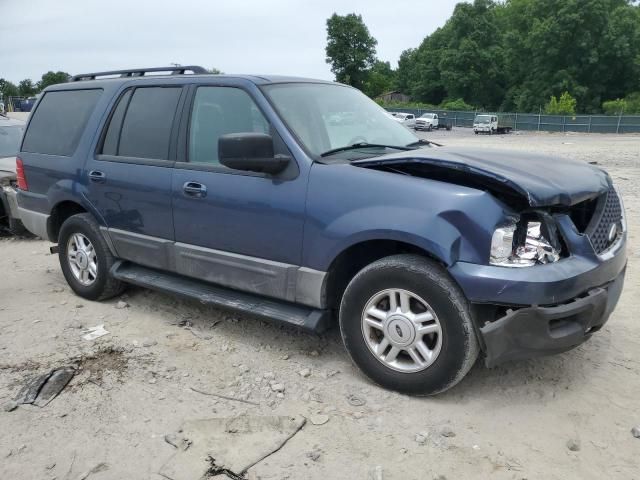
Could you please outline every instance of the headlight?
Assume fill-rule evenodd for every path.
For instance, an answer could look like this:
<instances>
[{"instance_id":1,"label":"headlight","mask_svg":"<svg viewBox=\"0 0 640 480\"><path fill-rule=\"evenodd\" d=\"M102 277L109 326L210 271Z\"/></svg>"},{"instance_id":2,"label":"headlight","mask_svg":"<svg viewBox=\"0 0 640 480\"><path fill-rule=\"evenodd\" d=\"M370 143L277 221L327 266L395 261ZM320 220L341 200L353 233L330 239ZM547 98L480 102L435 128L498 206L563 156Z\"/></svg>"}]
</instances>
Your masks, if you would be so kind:
<instances>
[{"instance_id":1,"label":"headlight","mask_svg":"<svg viewBox=\"0 0 640 480\"><path fill-rule=\"evenodd\" d=\"M496 229L492 237L490 257L490 265L510 267L523 267L556 262L560 257L560 251L542 234L542 223L538 221L515 223ZM526 224L526 234L524 230Z\"/></svg>"}]
</instances>

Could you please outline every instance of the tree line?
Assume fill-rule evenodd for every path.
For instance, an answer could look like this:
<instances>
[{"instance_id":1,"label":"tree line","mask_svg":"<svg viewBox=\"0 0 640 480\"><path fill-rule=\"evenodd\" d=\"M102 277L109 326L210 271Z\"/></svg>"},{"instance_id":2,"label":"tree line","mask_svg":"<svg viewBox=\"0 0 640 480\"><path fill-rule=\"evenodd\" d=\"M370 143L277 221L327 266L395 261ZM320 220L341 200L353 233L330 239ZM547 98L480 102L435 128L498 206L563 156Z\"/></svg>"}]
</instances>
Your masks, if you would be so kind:
<instances>
[{"instance_id":1,"label":"tree line","mask_svg":"<svg viewBox=\"0 0 640 480\"><path fill-rule=\"evenodd\" d=\"M426 37L419 46L402 51L397 69L376 58L376 43L359 15L333 16L327 20L327 62L331 64L337 80L355 86L374 98L387 91L396 90L409 95L414 102L444 106L451 104L493 111L506 111L562 113L640 113L640 7L635 0L474 0L473 3L458 3L445 25Z\"/></svg>"},{"instance_id":2,"label":"tree line","mask_svg":"<svg viewBox=\"0 0 640 480\"><path fill-rule=\"evenodd\" d=\"M68 82L70 76L68 73L60 71L55 72L49 71L44 73L39 81L35 82L30 79L25 79L21 81L17 85L3 78L0 78L0 96L5 99L9 97L30 97L35 95L40 92L45 88L51 85Z\"/></svg>"}]
</instances>

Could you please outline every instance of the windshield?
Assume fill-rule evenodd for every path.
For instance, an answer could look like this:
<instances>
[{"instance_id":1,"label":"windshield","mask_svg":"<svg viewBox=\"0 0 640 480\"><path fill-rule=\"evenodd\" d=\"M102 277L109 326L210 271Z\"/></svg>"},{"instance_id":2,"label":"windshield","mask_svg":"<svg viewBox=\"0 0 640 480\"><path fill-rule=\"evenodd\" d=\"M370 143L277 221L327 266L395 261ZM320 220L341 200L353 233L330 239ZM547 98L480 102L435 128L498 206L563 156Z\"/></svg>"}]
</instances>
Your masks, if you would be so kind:
<instances>
[{"instance_id":1,"label":"windshield","mask_svg":"<svg viewBox=\"0 0 640 480\"><path fill-rule=\"evenodd\" d=\"M435 114L424 114L419 118L433 119L435 116Z\"/></svg>"},{"instance_id":2,"label":"windshield","mask_svg":"<svg viewBox=\"0 0 640 480\"><path fill-rule=\"evenodd\" d=\"M14 126L0 126L0 157L9 157L17 155L20 146L20 142L22 135L22 127L18 125Z\"/></svg>"},{"instance_id":3,"label":"windshield","mask_svg":"<svg viewBox=\"0 0 640 480\"><path fill-rule=\"evenodd\" d=\"M358 90L335 84L291 83L271 85L264 87L265 92L284 121L302 143L308 152L317 157L324 152L358 143L364 143L403 146L416 142L418 138L401 124L388 115L386 111Z\"/></svg>"},{"instance_id":4,"label":"windshield","mask_svg":"<svg viewBox=\"0 0 640 480\"><path fill-rule=\"evenodd\" d=\"M475 123L490 123L491 116L477 116L475 120Z\"/></svg>"}]
</instances>

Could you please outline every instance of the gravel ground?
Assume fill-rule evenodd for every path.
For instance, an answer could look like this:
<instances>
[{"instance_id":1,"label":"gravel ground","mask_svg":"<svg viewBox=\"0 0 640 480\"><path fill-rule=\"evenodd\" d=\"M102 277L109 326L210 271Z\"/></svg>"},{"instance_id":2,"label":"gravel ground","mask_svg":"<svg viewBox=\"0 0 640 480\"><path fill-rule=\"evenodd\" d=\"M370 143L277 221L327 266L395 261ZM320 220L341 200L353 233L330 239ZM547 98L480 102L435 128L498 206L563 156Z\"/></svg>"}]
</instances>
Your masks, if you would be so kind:
<instances>
[{"instance_id":1,"label":"gravel ground","mask_svg":"<svg viewBox=\"0 0 640 480\"><path fill-rule=\"evenodd\" d=\"M487 369L479 362L460 385L436 398L413 398L386 391L368 382L349 361L336 329L318 337L142 289L130 288L123 297L102 303L87 302L71 293L45 241L7 238L0 241L0 404L8 404L29 377L60 365L75 364L81 369L65 390L46 407L22 406L10 412L0 409L0 479L162 479L158 472L175 450L163 437L178 430L185 420L244 415L303 415L311 420L281 449L248 470L248 479L452 479L461 478L640 479L640 439L633 438L631 428L640 425L640 327L636 312L640 310L638 227L640 223L640 136L533 134L477 137L462 128L451 132L424 133L419 135L445 144L530 150L597 162L609 171L624 195L630 231L628 276L621 301L608 324L587 343L569 353ZM111 333L91 342L81 338L86 328L102 324ZM245 403L202 394L191 388L257 403Z\"/></svg>"}]
</instances>

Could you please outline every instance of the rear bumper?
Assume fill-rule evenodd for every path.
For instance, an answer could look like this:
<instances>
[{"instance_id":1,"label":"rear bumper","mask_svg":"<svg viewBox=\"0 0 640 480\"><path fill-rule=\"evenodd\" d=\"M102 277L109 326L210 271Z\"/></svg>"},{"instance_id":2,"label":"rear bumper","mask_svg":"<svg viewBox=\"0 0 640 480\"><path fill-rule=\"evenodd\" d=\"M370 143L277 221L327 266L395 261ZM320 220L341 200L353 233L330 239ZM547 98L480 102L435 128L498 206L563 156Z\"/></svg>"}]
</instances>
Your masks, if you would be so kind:
<instances>
[{"instance_id":1,"label":"rear bumper","mask_svg":"<svg viewBox=\"0 0 640 480\"><path fill-rule=\"evenodd\" d=\"M480 332L485 348L487 366L493 366L503 362L563 352L572 349L585 341L605 324L618 301L624 284L625 268L613 281L605 285L591 290L585 295L565 304L548 307L531 306L512 311L503 317L480 328Z\"/></svg>"},{"instance_id":2,"label":"rear bumper","mask_svg":"<svg viewBox=\"0 0 640 480\"><path fill-rule=\"evenodd\" d=\"M5 186L0 188L2 189L0 193L4 195L4 200L8 208L8 213L11 217L15 219L20 219L19 215L17 199L17 192L14 187L10 186Z\"/></svg>"}]
</instances>

